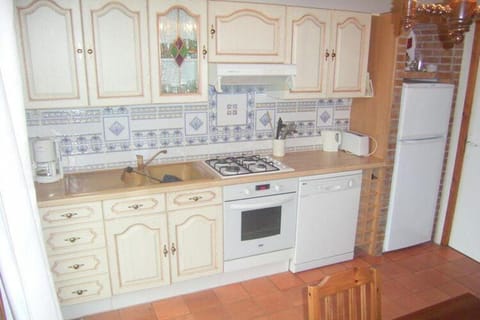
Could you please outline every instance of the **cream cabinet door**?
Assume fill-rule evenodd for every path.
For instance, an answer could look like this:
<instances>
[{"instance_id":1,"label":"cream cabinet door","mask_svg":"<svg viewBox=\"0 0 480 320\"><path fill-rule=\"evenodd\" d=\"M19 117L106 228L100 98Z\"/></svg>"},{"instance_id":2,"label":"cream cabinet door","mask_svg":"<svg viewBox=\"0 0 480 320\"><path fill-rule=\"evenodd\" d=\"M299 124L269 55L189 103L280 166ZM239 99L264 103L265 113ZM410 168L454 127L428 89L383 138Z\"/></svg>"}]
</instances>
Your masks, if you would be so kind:
<instances>
[{"instance_id":1,"label":"cream cabinet door","mask_svg":"<svg viewBox=\"0 0 480 320\"><path fill-rule=\"evenodd\" d=\"M167 237L166 214L151 214L153 215L138 216L127 218L121 218L111 221L105 223L109 263L110 269L112 292L116 294L161 286L169 283L168 244Z\"/></svg>"},{"instance_id":2,"label":"cream cabinet door","mask_svg":"<svg viewBox=\"0 0 480 320\"><path fill-rule=\"evenodd\" d=\"M299 7L288 7L287 12L287 53L289 63L296 65L297 72L292 82L292 88L288 94L290 98L315 98L326 95L328 77L328 58L326 55L328 54L330 37L330 11L326 10L315 9Z\"/></svg>"},{"instance_id":3,"label":"cream cabinet door","mask_svg":"<svg viewBox=\"0 0 480 320\"><path fill-rule=\"evenodd\" d=\"M207 47L207 0L171 0L165 1L149 0L149 27L150 35L152 90L152 102L191 102L208 100Z\"/></svg>"},{"instance_id":4,"label":"cream cabinet door","mask_svg":"<svg viewBox=\"0 0 480 320\"><path fill-rule=\"evenodd\" d=\"M212 1L208 1L209 46L209 62L216 62L265 63L284 63L285 59L285 29L286 7L277 5Z\"/></svg>"},{"instance_id":5,"label":"cream cabinet door","mask_svg":"<svg viewBox=\"0 0 480 320\"><path fill-rule=\"evenodd\" d=\"M331 82L331 88L329 94L332 97L359 97L366 95L367 72L371 18L369 14L364 14L335 11L332 16L332 42L330 55L333 65L329 72L329 78Z\"/></svg>"},{"instance_id":6,"label":"cream cabinet door","mask_svg":"<svg viewBox=\"0 0 480 320\"><path fill-rule=\"evenodd\" d=\"M147 8L146 0L120 0L116 1L104 0L82 0L82 12L84 31L88 81L90 96L90 104L95 106L104 105L109 105L113 103L131 104L136 103L149 103L151 98L150 91L148 37Z\"/></svg>"},{"instance_id":7,"label":"cream cabinet door","mask_svg":"<svg viewBox=\"0 0 480 320\"><path fill-rule=\"evenodd\" d=\"M88 102L84 61L84 54L79 1L70 0L42 0L36 1L21 0L16 1L20 51L23 57L22 61L24 80L25 104L27 108L40 108L86 106Z\"/></svg>"},{"instance_id":8,"label":"cream cabinet door","mask_svg":"<svg viewBox=\"0 0 480 320\"><path fill-rule=\"evenodd\" d=\"M168 213L171 262L171 272L172 282L184 280L222 272L223 268L223 232L222 205L216 205L190 209L174 211Z\"/></svg>"}]
</instances>

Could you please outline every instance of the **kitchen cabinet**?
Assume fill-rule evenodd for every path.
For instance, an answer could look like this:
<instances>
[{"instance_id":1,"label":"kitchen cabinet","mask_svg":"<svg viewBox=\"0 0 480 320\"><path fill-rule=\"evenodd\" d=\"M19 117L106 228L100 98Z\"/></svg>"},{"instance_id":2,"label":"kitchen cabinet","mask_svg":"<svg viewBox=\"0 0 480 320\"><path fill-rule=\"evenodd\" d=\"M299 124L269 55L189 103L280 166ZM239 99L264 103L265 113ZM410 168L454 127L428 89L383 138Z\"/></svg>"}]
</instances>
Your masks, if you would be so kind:
<instances>
[{"instance_id":1,"label":"kitchen cabinet","mask_svg":"<svg viewBox=\"0 0 480 320\"><path fill-rule=\"evenodd\" d=\"M245 63L285 63L285 31L286 7L277 5L215 1L208 1L209 48L209 62L223 62L228 63L232 62Z\"/></svg>"},{"instance_id":2,"label":"kitchen cabinet","mask_svg":"<svg viewBox=\"0 0 480 320\"><path fill-rule=\"evenodd\" d=\"M151 55L152 102L183 102L208 101L207 52L207 1L187 0L153 1L149 2L149 31Z\"/></svg>"},{"instance_id":3,"label":"kitchen cabinet","mask_svg":"<svg viewBox=\"0 0 480 320\"><path fill-rule=\"evenodd\" d=\"M286 98L351 97L360 97L366 95L368 56L370 32L370 15L357 13L295 7L288 7L287 14L287 62L296 65L297 73L293 80L292 87Z\"/></svg>"},{"instance_id":4,"label":"kitchen cabinet","mask_svg":"<svg viewBox=\"0 0 480 320\"><path fill-rule=\"evenodd\" d=\"M45 0L34 1L30 0L16 0L19 43L19 50L23 56L22 63L24 79L25 106L30 107L53 107L58 106L67 107L88 105L88 100L87 84L84 66L85 60L81 22L80 5L78 1L62 0L51 1Z\"/></svg>"},{"instance_id":5,"label":"kitchen cabinet","mask_svg":"<svg viewBox=\"0 0 480 320\"><path fill-rule=\"evenodd\" d=\"M171 245L171 266L172 270L171 275L173 282L189 279L221 272L223 271L223 220L220 188L208 188L210 189L196 190L192 192L174 192L167 194L168 221L169 227L169 237Z\"/></svg>"},{"instance_id":6,"label":"kitchen cabinet","mask_svg":"<svg viewBox=\"0 0 480 320\"><path fill-rule=\"evenodd\" d=\"M104 233L101 202L87 202L72 205L45 207L39 210L50 268L55 284L59 301L62 305L66 305L90 301L109 297L111 293Z\"/></svg>"},{"instance_id":7,"label":"kitchen cabinet","mask_svg":"<svg viewBox=\"0 0 480 320\"><path fill-rule=\"evenodd\" d=\"M167 212L165 208L164 194L160 194L122 199L104 200L105 226L113 294L117 294L166 285L175 282L199 277L223 271L222 238L223 229L222 218L221 193L219 188L167 193Z\"/></svg>"},{"instance_id":8,"label":"kitchen cabinet","mask_svg":"<svg viewBox=\"0 0 480 320\"><path fill-rule=\"evenodd\" d=\"M97 106L117 103L127 104L140 103L147 103L151 101L150 92L147 10L146 0L95 1L91 0L73 1L58 0L53 1L41 0L37 1L19 0L17 4L17 14L20 49L23 55L24 82L26 107L33 108L71 107L93 105Z\"/></svg>"}]
</instances>

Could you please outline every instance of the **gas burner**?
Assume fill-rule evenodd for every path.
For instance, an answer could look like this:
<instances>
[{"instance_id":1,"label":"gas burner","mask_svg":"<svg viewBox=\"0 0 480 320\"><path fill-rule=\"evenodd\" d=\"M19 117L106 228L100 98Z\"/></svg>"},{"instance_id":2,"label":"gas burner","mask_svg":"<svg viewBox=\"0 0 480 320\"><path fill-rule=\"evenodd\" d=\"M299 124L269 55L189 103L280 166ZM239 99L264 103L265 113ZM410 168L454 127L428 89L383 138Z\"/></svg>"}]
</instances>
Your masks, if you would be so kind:
<instances>
[{"instance_id":1,"label":"gas burner","mask_svg":"<svg viewBox=\"0 0 480 320\"><path fill-rule=\"evenodd\" d=\"M293 171L294 170L279 161L266 156L251 155L249 156L227 157L210 159L205 161L210 168L223 178L245 175L260 174L279 172Z\"/></svg>"}]
</instances>

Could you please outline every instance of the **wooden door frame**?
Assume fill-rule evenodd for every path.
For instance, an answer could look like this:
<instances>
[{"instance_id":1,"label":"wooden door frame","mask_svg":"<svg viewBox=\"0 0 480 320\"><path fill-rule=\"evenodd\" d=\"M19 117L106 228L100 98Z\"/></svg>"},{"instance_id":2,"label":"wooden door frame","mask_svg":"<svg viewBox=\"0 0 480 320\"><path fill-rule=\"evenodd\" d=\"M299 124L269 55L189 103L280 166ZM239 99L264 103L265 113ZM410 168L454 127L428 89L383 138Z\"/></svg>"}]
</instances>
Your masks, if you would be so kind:
<instances>
[{"instance_id":1,"label":"wooden door frame","mask_svg":"<svg viewBox=\"0 0 480 320\"><path fill-rule=\"evenodd\" d=\"M467 85L465 98L462 115L460 131L454 167L452 182L449 195L446 214L441 241L441 245L448 245L452 227L458 195L459 187L463 165L470 120L474 97L480 56L480 20L475 25L475 32L470 65Z\"/></svg>"}]
</instances>

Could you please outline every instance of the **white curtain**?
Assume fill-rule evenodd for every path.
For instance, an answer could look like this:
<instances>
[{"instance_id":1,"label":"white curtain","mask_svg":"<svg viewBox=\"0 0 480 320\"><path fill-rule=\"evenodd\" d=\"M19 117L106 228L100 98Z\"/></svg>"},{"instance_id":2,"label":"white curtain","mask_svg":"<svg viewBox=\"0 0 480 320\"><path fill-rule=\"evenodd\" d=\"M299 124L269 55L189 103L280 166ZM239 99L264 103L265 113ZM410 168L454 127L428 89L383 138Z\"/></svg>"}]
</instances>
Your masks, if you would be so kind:
<instances>
[{"instance_id":1,"label":"white curtain","mask_svg":"<svg viewBox=\"0 0 480 320\"><path fill-rule=\"evenodd\" d=\"M36 204L34 187L32 179L24 108L21 87L20 71L15 38L14 5L12 0L0 0L0 250L1 254L0 263L0 281L1 291L5 293L4 302L7 306L8 319L21 320L25 319L54 320L62 318L52 281L44 248Z\"/></svg>"}]
</instances>

